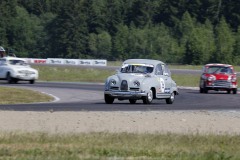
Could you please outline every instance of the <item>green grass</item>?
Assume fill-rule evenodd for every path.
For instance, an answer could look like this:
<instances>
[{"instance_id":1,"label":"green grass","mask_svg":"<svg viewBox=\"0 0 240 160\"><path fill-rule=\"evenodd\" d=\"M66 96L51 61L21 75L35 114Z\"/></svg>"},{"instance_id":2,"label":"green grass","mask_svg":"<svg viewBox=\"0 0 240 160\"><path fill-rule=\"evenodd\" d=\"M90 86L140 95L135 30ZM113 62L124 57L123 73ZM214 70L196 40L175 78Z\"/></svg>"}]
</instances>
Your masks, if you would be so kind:
<instances>
[{"instance_id":1,"label":"green grass","mask_svg":"<svg viewBox=\"0 0 240 160\"><path fill-rule=\"evenodd\" d=\"M115 71L109 70L100 69L86 68L65 67L57 67L39 66L35 66L33 67L39 71L39 80L44 81L51 81L80 82L93 82L104 83L107 77L111 75L115 74ZM172 77L176 82L178 86L192 86L196 87L199 85L199 81L200 75L192 75L188 74L188 75L173 74Z\"/></svg>"},{"instance_id":2,"label":"green grass","mask_svg":"<svg viewBox=\"0 0 240 160\"><path fill-rule=\"evenodd\" d=\"M0 159L6 159L11 160L16 159L31 160L29 159L40 160L55 160L99 159L144 159L183 160L236 160L240 159L240 136L210 135L203 136L199 135L187 135L165 134L148 134L112 133L98 133L58 135L51 135L43 133L26 133L22 134L12 133L2 133L0 136Z\"/></svg>"},{"instance_id":3,"label":"green grass","mask_svg":"<svg viewBox=\"0 0 240 160\"><path fill-rule=\"evenodd\" d=\"M40 92L24 89L14 88L4 87L0 87L0 104L16 104L27 103L44 102L48 102L53 100L53 97L49 96L45 94L40 93Z\"/></svg>"},{"instance_id":4,"label":"green grass","mask_svg":"<svg viewBox=\"0 0 240 160\"><path fill-rule=\"evenodd\" d=\"M176 83L179 86L184 86L193 87L197 87L199 86L200 76L201 75L193 75L187 74L189 75L172 74L172 78Z\"/></svg>"},{"instance_id":5,"label":"green grass","mask_svg":"<svg viewBox=\"0 0 240 160\"><path fill-rule=\"evenodd\" d=\"M203 66L204 65L169 65L169 68L172 69L183 69L198 70L202 70ZM234 66L233 64L235 72L240 72L240 66Z\"/></svg>"},{"instance_id":6,"label":"green grass","mask_svg":"<svg viewBox=\"0 0 240 160\"><path fill-rule=\"evenodd\" d=\"M200 70L202 69L204 65L182 65L168 64L169 68L172 69L185 69L196 70ZM122 64L122 62L120 61L108 61L108 64L106 65L111 66L121 66ZM237 66L233 65L236 72L240 72L240 66Z\"/></svg>"},{"instance_id":7,"label":"green grass","mask_svg":"<svg viewBox=\"0 0 240 160\"><path fill-rule=\"evenodd\" d=\"M115 73L115 71L112 71L100 69L87 68L67 67L57 67L39 66L35 66L33 67L39 71L39 80L46 81L51 81L76 82L99 82L104 83L107 77Z\"/></svg>"}]
</instances>

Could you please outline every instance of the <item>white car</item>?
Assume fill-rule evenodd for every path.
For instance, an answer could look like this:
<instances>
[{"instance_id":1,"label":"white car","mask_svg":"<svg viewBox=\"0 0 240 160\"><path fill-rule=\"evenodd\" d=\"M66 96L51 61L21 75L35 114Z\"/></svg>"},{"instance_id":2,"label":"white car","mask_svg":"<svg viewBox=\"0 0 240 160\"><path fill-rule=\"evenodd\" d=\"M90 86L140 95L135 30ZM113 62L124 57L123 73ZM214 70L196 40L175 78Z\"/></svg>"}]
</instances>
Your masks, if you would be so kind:
<instances>
[{"instance_id":1,"label":"white car","mask_svg":"<svg viewBox=\"0 0 240 160\"><path fill-rule=\"evenodd\" d=\"M105 83L105 87L104 96L106 104L112 104L114 101L114 99L123 100L128 100L132 104L136 103L137 100L143 100L143 104L150 104L153 99L165 99L167 104L173 104L175 97L178 93L178 89L176 83L172 80L170 71L165 63L157 60L143 59L130 59L125 61L124 61L122 66L120 70L117 74L108 77Z\"/></svg>"},{"instance_id":2,"label":"white car","mask_svg":"<svg viewBox=\"0 0 240 160\"><path fill-rule=\"evenodd\" d=\"M38 71L35 69L30 67L30 66L26 61L25 59L14 57L2 57L4 58L0 58L0 79L3 80L7 80L9 84L10 83L16 83L19 81L29 81L30 84L33 84L38 78Z\"/></svg>"}]
</instances>

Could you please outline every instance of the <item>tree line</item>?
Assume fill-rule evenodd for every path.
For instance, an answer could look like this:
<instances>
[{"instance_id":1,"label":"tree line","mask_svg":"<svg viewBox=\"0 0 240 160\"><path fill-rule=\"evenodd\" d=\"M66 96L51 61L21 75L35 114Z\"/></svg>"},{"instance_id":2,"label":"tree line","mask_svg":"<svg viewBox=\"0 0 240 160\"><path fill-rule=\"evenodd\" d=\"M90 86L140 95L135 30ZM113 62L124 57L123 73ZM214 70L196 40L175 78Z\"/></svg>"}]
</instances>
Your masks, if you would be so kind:
<instances>
[{"instance_id":1,"label":"tree line","mask_svg":"<svg viewBox=\"0 0 240 160\"><path fill-rule=\"evenodd\" d=\"M121 0L38 0L34 1L30 0L0 0L0 45L7 49L7 52L13 52L20 57L43 58L101 58L109 60L124 60L130 58L147 58L158 59L168 63L194 64L217 63L225 63L240 64L240 29L239 25L240 19L240 2L229 0Z\"/></svg>"}]
</instances>

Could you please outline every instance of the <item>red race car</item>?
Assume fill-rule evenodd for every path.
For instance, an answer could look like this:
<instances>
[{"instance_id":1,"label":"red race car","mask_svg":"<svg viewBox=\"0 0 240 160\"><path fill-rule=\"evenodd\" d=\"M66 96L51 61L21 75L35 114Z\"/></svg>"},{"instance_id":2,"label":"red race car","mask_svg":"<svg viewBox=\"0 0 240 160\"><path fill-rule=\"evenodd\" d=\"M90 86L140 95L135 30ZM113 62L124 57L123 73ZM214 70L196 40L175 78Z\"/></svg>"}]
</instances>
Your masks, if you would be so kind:
<instances>
[{"instance_id":1,"label":"red race car","mask_svg":"<svg viewBox=\"0 0 240 160\"><path fill-rule=\"evenodd\" d=\"M218 91L222 90L227 91L228 94L232 93L231 92L231 90L233 94L237 94L237 76L232 65L226 64L206 64L203 68L203 72L200 79L200 83L199 87L200 89L200 93L208 93L208 90L213 90Z\"/></svg>"}]
</instances>

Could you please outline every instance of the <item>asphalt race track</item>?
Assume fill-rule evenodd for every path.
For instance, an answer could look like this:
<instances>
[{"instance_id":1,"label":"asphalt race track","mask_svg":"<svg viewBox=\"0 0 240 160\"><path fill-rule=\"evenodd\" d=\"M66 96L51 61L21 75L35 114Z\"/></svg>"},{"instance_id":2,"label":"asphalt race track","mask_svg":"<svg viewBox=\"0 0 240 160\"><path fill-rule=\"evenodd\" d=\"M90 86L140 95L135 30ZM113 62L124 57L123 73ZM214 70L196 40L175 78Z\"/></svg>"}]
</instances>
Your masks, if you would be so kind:
<instances>
[{"instance_id":1,"label":"asphalt race track","mask_svg":"<svg viewBox=\"0 0 240 160\"><path fill-rule=\"evenodd\" d=\"M57 101L49 103L24 104L12 105L0 105L0 110L25 111L150 111L173 110L232 110L240 110L240 97L239 93L235 95L224 92L209 91L209 94L200 94L198 90L183 89L179 89L180 95L176 96L174 104L169 105L165 103L165 100L154 100L152 104L148 105L143 104L141 100L138 100L136 104L130 104L127 100L123 101L115 100L113 104L105 104L103 97L104 88L103 84L76 83L48 82L37 82L34 84L29 84L25 82L20 82L17 84L13 84L9 85L4 81L0 81L0 86L18 87L36 90L56 96Z\"/></svg>"}]
</instances>

